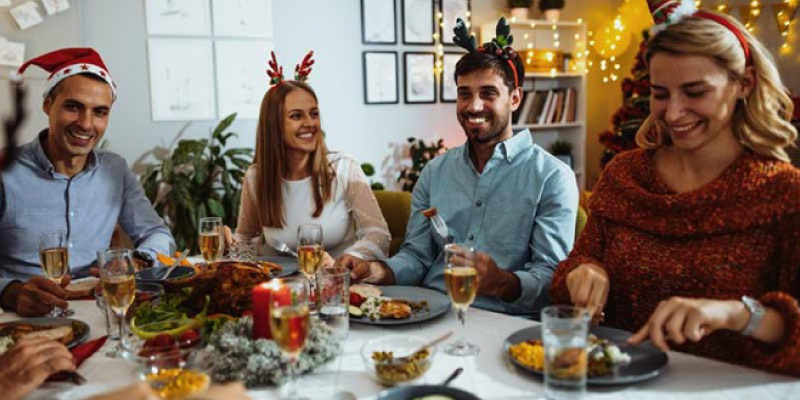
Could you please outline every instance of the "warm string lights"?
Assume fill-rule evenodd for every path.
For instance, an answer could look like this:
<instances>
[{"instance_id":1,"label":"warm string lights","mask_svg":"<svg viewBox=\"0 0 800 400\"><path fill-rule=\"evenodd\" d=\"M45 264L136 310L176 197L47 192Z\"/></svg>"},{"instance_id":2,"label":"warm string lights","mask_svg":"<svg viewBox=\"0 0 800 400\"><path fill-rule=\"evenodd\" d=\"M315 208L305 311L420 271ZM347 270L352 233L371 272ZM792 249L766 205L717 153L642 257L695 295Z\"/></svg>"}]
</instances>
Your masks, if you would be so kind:
<instances>
[{"instance_id":1,"label":"warm string lights","mask_svg":"<svg viewBox=\"0 0 800 400\"><path fill-rule=\"evenodd\" d=\"M792 23L796 13L800 0L780 0L776 1L762 0L748 0L744 3L741 3L736 7L729 4L731 0L721 0L707 7L718 12L733 15L741 20L749 32L755 33L757 28L756 23L759 18L765 13L765 6L771 5L773 16L776 22L778 30L784 40L780 49L781 53L785 54L791 52L790 39L790 35ZM731 14L734 8L738 8L739 15ZM697 0L698 6L702 6L702 0Z\"/></svg>"},{"instance_id":2,"label":"warm string lights","mask_svg":"<svg viewBox=\"0 0 800 400\"><path fill-rule=\"evenodd\" d=\"M444 69L444 48L443 39L437 32L432 35L436 49L435 54L434 72L436 79L439 79ZM470 35L475 35L471 28L471 13L468 9L464 14L465 25L470 31ZM439 28L441 29L438 30L444 32L444 15L440 10L436 16Z\"/></svg>"}]
</instances>

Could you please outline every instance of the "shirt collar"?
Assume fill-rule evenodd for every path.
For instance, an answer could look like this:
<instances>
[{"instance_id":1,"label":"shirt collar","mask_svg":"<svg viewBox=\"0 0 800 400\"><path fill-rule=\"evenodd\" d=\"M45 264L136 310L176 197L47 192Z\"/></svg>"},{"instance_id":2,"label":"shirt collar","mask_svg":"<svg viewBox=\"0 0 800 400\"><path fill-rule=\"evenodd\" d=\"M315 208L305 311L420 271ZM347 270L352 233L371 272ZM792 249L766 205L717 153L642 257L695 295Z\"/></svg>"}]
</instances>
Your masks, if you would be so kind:
<instances>
[{"instance_id":1,"label":"shirt collar","mask_svg":"<svg viewBox=\"0 0 800 400\"><path fill-rule=\"evenodd\" d=\"M54 167L44 151L43 144L47 137L48 133L48 129L44 129L38 134L33 147L33 156L36 163L41 169L51 174L55 173ZM87 160L87 164L84 171L93 170L98 167L99 163L95 150L92 150L89 155Z\"/></svg>"},{"instance_id":2,"label":"shirt collar","mask_svg":"<svg viewBox=\"0 0 800 400\"><path fill-rule=\"evenodd\" d=\"M495 148L493 157L497 157L499 151L500 156L505 159L508 163L512 162L514 158L524 150L530 147L533 143L530 131L527 128L522 130L515 132L513 136L499 143ZM470 157L470 147L468 141L464 146L463 155L465 162L472 164L472 161Z\"/></svg>"}]
</instances>

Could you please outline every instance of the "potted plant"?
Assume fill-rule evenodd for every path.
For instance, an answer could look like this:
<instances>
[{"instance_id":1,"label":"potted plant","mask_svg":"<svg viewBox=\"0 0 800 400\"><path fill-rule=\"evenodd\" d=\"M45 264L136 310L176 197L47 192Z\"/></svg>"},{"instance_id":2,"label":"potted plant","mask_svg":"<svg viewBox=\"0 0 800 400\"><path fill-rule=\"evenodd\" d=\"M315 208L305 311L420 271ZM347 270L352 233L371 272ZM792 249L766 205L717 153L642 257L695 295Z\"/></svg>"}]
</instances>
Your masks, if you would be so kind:
<instances>
[{"instance_id":1,"label":"potted plant","mask_svg":"<svg viewBox=\"0 0 800 400\"><path fill-rule=\"evenodd\" d=\"M247 148L237 148L225 149L226 141L237 135L232 132L225 133L237 115L231 114L220 122L213 131L210 139L190 140L180 140L171 155L157 164L149 167L141 177L142 187L156 210L171 230L179 249L188 248L197 252L198 219L208 216L221 217L224 223L235 230L241 197L242 180L247 169L252 162L253 149Z\"/></svg>"},{"instance_id":2,"label":"potted plant","mask_svg":"<svg viewBox=\"0 0 800 400\"><path fill-rule=\"evenodd\" d=\"M510 11L511 16L517 18L515 19L524 20L528 19L529 14L529 10L532 5L534 0L508 0L508 4Z\"/></svg>"},{"instance_id":3,"label":"potted plant","mask_svg":"<svg viewBox=\"0 0 800 400\"><path fill-rule=\"evenodd\" d=\"M549 21L554 22L558 21L560 14L560 10L564 8L564 0L539 0L539 7L540 11L544 14L544 18Z\"/></svg>"},{"instance_id":4,"label":"potted plant","mask_svg":"<svg viewBox=\"0 0 800 400\"><path fill-rule=\"evenodd\" d=\"M397 182L402 182L402 191L412 192L415 185L423 169L428 162L446 150L443 139L427 144L424 140L411 137L407 139L411 145L409 149L409 153L412 163L410 167L403 168Z\"/></svg>"},{"instance_id":5,"label":"potted plant","mask_svg":"<svg viewBox=\"0 0 800 400\"><path fill-rule=\"evenodd\" d=\"M556 140L549 146L548 151L553 155L568 165L573 169L573 161L572 152L573 146L570 142L563 140Z\"/></svg>"},{"instance_id":6,"label":"potted plant","mask_svg":"<svg viewBox=\"0 0 800 400\"><path fill-rule=\"evenodd\" d=\"M373 165L369 163L362 163L361 168L364 173L368 178L372 177L375 173L375 169ZM385 189L384 185L380 182L376 182L370 181L370 186L373 191L379 190L383 190Z\"/></svg>"}]
</instances>

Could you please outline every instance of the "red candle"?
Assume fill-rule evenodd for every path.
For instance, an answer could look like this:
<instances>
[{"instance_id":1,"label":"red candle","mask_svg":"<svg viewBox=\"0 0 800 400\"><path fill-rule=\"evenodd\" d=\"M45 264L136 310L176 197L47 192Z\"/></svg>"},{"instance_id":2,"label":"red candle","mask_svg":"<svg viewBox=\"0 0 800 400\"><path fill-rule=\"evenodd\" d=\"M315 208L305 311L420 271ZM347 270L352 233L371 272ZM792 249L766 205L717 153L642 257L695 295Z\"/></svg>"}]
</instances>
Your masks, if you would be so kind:
<instances>
[{"instance_id":1,"label":"red candle","mask_svg":"<svg viewBox=\"0 0 800 400\"><path fill-rule=\"evenodd\" d=\"M271 339L272 337L269 326L271 291L274 285L272 282L264 282L254 287L252 291L253 309L253 331L252 333L253 339Z\"/></svg>"}]
</instances>

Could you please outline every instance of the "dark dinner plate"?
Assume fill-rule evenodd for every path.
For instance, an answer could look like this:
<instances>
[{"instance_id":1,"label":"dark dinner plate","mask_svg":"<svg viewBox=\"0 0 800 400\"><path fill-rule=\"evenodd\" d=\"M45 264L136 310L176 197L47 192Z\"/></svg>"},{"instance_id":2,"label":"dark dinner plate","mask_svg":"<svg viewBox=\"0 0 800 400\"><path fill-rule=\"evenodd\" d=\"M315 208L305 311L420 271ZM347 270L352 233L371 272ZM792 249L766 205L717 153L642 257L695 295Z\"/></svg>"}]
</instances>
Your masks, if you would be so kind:
<instances>
[{"instance_id":1,"label":"dark dinner plate","mask_svg":"<svg viewBox=\"0 0 800 400\"><path fill-rule=\"evenodd\" d=\"M282 271L275 276L279 278L291 275L295 273L299 270L297 259L293 257L279 256L260 256L255 259L258 261L265 261L273 263L282 266Z\"/></svg>"},{"instance_id":2,"label":"dark dinner plate","mask_svg":"<svg viewBox=\"0 0 800 400\"><path fill-rule=\"evenodd\" d=\"M359 317L350 316L350 322L355 323L373 325L401 325L422 322L435 318L445 313L450 309L451 303L447 296L437 291L420 287L404 286L379 286L382 291L382 296L399 300L406 300L414 302L426 301L429 308L413 312L409 318L401 319L385 319L371 320L365 316Z\"/></svg>"},{"instance_id":3,"label":"dark dinner plate","mask_svg":"<svg viewBox=\"0 0 800 400\"><path fill-rule=\"evenodd\" d=\"M619 385L636 383L651 379L659 375L665 368L668 362L667 354L650 344L629 345L626 341L632 334L626 331L602 326L592 326L589 331L601 339L605 339L619 346L620 350L631 357L630 363L620 365L613 368L611 374L586 378L589 385ZM505 340L503 348L506 356L518 367L539 376L543 376L543 371L538 370L520 363L509 354L508 349L512 345L529 340L542 340L541 324L514 332Z\"/></svg>"},{"instance_id":4,"label":"dark dinner plate","mask_svg":"<svg viewBox=\"0 0 800 400\"><path fill-rule=\"evenodd\" d=\"M34 325L56 327L66 325L72 325L74 338L65 345L70 349L85 341L90 336L90 328L88 324L82 321L70 318L59 318L42 317L38 318L29 318L12 321L0 324L0 332L15 325L22 324L29 324Z\"/></svg>"},{"instance_id":5,"label":"dark dinner plate","mask_svg":"<svg viewBox=\"0 0 800 400\"><path fill-rule=\"evenodd\" d=\"M424 396L438 395L447 396L455 400L481 400L472 394L459 389L447 386L435 385L421 385L417 386L400 386L380 392L376 400L412 400Z\"/></svg>"},{"instance_id":6,"label":"dark dinner plate","mask_svg":"<svg viewBox=\"0 0 800 400\"><path fill-rule=\"evenodd\" d=\"M137 282L149 282L160 283L164 280L159 278L166 272L167 267L154 267L141 270L135 273L135 275ZM178 266L170 273L169 278L170 280L188 277L195 273L194 267L182 266Z\"/></svg>"}]
</instances>

